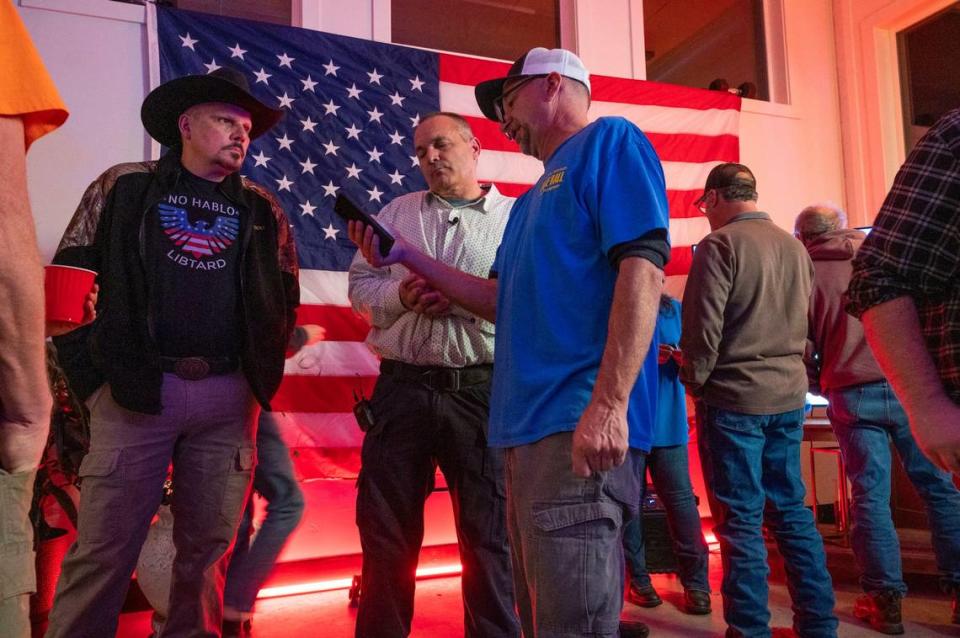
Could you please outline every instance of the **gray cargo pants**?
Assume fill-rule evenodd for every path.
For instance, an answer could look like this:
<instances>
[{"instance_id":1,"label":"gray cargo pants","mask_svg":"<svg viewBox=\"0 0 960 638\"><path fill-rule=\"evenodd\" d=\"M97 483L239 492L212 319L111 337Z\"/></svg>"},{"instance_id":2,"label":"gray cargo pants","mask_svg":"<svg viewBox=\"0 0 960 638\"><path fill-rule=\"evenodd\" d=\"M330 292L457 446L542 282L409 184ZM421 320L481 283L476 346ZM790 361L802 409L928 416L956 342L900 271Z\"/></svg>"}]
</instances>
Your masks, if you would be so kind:
<instances>
[{"instance_id":1,"label":"gray cargo pants","mask_svg":"<svg viewBox=\"0 0 960 638\"><path fill-rule=\"evenodd\" d=\"M91 448L80 469L82 479L77 540L66 557L58 584L47 638L101 638L115 635L120 611L149 525L160 503L163 484L172 460L175 558L167 621L160 635L165 638L219 636L222 619L222 592L226 567L223 557L234 539L252 475L258 407L241 372L190 381L164 373L162 392L163 414L151 415L128 411L115 403L106 385L87 399L91 412Z\"/></svg>"},{"instance_id":2,"label":"gray cargo pants","mask_svg":"<svg viewBox=\"0 0 960 638\"><path fill-rule=\"evenodd\" d=\"M636 513L641 484L632 458L641 451L631 449L624 464L607 472L600 472L587 479L573 475L571 458L572 431L549 436L536 442L506 449L507 522L513 559L513 571L517 603L524 635L540 638L570 638L577 637L614 638L619 635L619 619L623 604L624 564L621 539L623 523Z\"/></svg>"}]
</instances>

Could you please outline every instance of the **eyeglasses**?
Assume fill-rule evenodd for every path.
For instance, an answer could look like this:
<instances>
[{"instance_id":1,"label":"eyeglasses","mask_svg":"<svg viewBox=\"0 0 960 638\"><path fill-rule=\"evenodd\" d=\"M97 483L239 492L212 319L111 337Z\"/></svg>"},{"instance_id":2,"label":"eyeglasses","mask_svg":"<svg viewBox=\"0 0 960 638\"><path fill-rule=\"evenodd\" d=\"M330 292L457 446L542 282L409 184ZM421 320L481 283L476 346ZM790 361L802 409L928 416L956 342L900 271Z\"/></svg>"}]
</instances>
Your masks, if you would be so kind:
<instances>
[{"instance_id":1,"label":"eyeglasses","mask_svg":"<svg viewBox=\"0 0 960 638\"><path fill-rule=\"evenodd\" d=\"M505 118L504 100L510 95L518 91L523 86L534 80L546 77L546 75L532 75L524 78L505 91L498 97L494 99L493 105L494 111L498 121L503 122Z\"/></svg>"}]
</instances>

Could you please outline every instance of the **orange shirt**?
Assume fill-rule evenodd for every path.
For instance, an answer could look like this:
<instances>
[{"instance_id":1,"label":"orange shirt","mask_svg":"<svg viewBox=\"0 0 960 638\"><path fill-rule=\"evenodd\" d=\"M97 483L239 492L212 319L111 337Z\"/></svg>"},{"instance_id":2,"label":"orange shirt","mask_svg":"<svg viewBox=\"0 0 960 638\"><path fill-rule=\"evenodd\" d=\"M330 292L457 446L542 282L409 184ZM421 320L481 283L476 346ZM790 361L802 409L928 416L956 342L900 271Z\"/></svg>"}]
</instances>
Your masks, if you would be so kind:
<instances>
[{"instance_id":1,"label":"orange shirt","mask_svg":"<svg viewBox=\"0 0 960 638\"><path fill-rule=\"evenodd\" d=\"M20 116L23 122L25 137L25 149L29 148L33 141L57 128L67 119L68 113L18 13L10 0L0 0L0 116Z\"/></svg>"}]
</instances>

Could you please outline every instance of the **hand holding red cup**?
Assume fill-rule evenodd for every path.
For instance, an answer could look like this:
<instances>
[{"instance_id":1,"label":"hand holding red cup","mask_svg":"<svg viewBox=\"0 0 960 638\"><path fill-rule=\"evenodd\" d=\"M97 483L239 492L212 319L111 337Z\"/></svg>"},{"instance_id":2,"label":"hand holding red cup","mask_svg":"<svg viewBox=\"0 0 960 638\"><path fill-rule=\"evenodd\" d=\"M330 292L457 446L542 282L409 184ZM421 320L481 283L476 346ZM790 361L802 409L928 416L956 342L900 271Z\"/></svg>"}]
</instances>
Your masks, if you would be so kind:
<instances>
[{"instance_id":1,"label":"hand holding red cup","mask_svg":"<svg viewBox=\"0 0 960 638\"><path fill-rule=\"evenodd\" d=\"M88 269L70 266L56 265L45 266L45 298L47 335L58 336L93 321L96 315L95 309L99 287L95 283L97 272Z\"/></svg>"}]
</instances>

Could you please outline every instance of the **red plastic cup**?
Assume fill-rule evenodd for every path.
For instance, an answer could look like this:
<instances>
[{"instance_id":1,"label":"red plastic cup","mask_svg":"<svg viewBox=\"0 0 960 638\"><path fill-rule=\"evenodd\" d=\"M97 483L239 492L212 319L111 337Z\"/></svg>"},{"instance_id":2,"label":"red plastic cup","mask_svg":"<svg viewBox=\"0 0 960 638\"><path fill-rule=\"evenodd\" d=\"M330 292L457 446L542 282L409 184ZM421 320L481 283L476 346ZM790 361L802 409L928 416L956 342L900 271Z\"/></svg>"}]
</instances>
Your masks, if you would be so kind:
<instances>
[{"instance_id":1,"label":"red plastic cup","mask_svg":"<svg viewBox=\"0 0 960 638\"><path fill-rule=\"evenodd\" d=\"M47 265L45 269L45 293L46 321L51 322L61 322L73 324L81 324L84 316L84 306L86 298L93 288L97 273L91 270L77 267L58 265Z\"/></svg>"}]
</instances>

